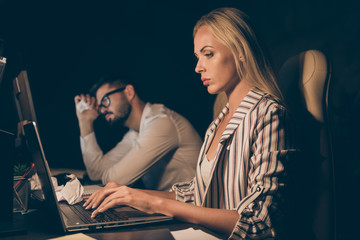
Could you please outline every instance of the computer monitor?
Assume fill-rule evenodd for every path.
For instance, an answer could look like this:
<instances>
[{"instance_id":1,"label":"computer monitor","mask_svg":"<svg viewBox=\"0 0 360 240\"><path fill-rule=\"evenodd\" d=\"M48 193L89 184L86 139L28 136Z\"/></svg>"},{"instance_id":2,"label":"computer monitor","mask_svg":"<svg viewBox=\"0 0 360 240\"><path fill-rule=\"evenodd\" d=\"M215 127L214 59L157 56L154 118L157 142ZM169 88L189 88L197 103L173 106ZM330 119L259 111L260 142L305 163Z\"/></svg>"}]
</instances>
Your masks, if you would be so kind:
<instances>
[{"instance_id":1,"label":"computer monitor","mask_svg":"<svg viewBox=\"0 0 360 240\"><path fill-rule=\"evenodd\" d=\"M17 77L14 78L13 82L13 86L15 102L19 119L19 121L33 121L37 122L31 91L29 82L27 72L28 71L24 70L19 73Z\"/></svg>"},{"instance_id":2,"label":"computer monitor","mask_svg":"<svg viewBox=\"0 0 360 240\"><path fill-rule=\"evenodd\" d=\"M3 193L3 197L0 202L0 225L2 225L6 222L10 222L12 219L12 208L13 204L12 191L12 176L13 172L12 163L12 158L14 138L14 134L4 130L0 129L0 157L1 161L0 162L2 167L0 169L0 186ZM2 88L2 79L5 67L6 62L6 58L0 56L0 85ZM0 233L3 231L0 229Z\"/></svg>"},{"instance_id":3,"label":"computer monitor","mask_svg":"<svg viewBox=\"0 0 360 240\"><path fill-rule=\"evenodd\" d=\"M9 222L12 220L13 206L13 188L12 190L13 182L13 168L14 146L14 134L1 129L0 130L0 139L1 143L0 146L0 156L2 168L1 166L0 171L0 185L2 193L2 197L0 201L0 225L5 222ZM1 227L0 232L1 234Z\"/></svg>"},{"instance_id":4,"label":"computer monitor","mask_svg":"<svg viewBox=\"0 0 360 240\"><path fill-rule=\"evenodd\" d=\"M6 58L1 56L0 57L0 85L1 85L4 73L6 62Z\"/></svg>"},{"instance_id":5,"label":"computer monitor","mask_svg":"<svg viewBox=\"0 0 360 240\"><path fill-rule=\"evenodd\" d=\"M0 172L0 188L2 192L2 196L0 200L0 238L6 236L19 233L25 231L24 219L20 215L13 216L13 174L14 152L14 144L15 134L2 129L0 129L0 165L1 163ZM3 76L6 62L6 58L0 56L0 84L1 90L7 89L4 85L2 81ZM1 106L1 110L3 111L3 106ZM4 126L0 126L2 128Z\"/></svg>"}]
</instances>

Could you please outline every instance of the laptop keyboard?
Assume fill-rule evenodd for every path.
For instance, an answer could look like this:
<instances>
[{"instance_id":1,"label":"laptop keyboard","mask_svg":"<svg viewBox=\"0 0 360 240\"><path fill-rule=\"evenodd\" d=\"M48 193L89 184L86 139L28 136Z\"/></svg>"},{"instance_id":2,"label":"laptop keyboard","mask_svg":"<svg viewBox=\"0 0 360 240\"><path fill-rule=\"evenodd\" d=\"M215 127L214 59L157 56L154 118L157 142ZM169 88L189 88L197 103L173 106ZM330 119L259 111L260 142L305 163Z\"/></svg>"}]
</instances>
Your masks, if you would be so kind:
<instances>
[{"instance_id":1,"label":"laptop keyboard","mask_svg":"<svg viewBox=\"0 0 360 240\"><path fill-rule=\"evenodd\" d=\"M133 217L138 217L149 216L148 214L140 211L121 211L117 212L112 209L110 209L102 213L99 213L95 218L91 218L91 215L93 210L87 210L82 206L85 202L83 201L81 202L73 205L69 205L69 206L81 219L83 222L87 223L110 222L124 220L126 220ZM153 214L156 215L158 214Z\"/></svg>"}]
</instances>

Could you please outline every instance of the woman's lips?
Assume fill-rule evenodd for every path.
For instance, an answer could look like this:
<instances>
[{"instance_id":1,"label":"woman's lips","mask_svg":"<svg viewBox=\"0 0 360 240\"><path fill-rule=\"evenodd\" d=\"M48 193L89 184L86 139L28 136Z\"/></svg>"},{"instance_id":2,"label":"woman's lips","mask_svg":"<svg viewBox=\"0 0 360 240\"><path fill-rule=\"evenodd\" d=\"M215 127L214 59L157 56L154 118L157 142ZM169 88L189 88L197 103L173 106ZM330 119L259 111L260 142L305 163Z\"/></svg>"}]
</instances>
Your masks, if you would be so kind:
<instances>
[{"instance_id":1,"label":"woman's lips","mask_svg":"<svg viewBox=\"0 0 360 240\"><path fill-rule=\"evenodd\" d=\"M209 85L210 79L206 78L201 79L202 81L204 86L208 86Z\"/></svg>"}]
</instances>

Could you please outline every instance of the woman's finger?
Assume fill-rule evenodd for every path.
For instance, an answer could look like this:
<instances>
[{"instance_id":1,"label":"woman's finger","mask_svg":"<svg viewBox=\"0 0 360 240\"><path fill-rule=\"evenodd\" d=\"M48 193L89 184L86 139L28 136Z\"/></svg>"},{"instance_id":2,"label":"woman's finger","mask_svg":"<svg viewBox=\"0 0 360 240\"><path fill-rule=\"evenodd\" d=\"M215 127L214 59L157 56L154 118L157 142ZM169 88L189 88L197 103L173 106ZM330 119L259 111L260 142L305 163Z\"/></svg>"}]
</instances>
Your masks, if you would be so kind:
<instances>
[{"instance_id":1,"label":"woman's finger","mask_svg":"<svg viewBox=\"0 0 360 240\"><path fill-rule=\"evenodd\" d=\"M97 200L101 201L102 200L101 197L102 194L105 190L115 188L122 186L121 185L114 182L110 182L106 184L106 186L101 189L95 191L87 200L84 204L83 206L85 207L87 206L89 207L85 209L88 209L97 202Z\"/></svg>"},{"instance_id":2,"label":"woman's finger","mask_svg":"<svg viewBox=\"0 0 360 240\"><path fill-rule=\"evenodd\" d=\"M118 202L119 199L112 199L112 200L103 205L102 203L99 207L100 208L98 208L94 211L93 212L91 216L92 218L96 217L99 213L105 212L107 210L116 206L117 205L119 205Z\"/></svg>"},{"instance_id":3,"label":"woman's finger","mask_svg":"<svg viewBox=\"0 0 360 240\"><path fill-rule=\"evenodd\" d=\"M112 194L118 190L115 188L111 188L113 189L105 189L96 196L91 203L91 206L90 204L88 205L92 207L90 208L94 208L93 209L98 207L110 194Z\"/></svg>"},{"instance_id":4,"label":"woman's finger","mask_svg":"<svg viewBox=\"0 0 360 240\"><path fill-rule=\"evenodd\" d=\"M91 205L91 202L92 204L94 198L96 198L97 194L99 194L100 191L102 191L102 189L98 190L97 190L91 194L91 195L85 202L83 206L85 207Z\"/></svg>"}]
</instances>

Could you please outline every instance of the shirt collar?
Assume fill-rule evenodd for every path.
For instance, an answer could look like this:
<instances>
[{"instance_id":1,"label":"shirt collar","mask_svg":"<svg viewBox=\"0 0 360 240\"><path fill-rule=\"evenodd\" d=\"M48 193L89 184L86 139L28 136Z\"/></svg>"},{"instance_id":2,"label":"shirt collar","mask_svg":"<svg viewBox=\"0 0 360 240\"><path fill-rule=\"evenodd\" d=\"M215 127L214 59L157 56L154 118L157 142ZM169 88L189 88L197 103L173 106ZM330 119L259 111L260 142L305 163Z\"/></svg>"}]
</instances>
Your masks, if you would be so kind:
<instances>
[{"instance_id":1,"label":"shirt collar","mask_svg":"<svg viewBox=\"0 0 360 240\"><path fill-rule=\"evenodd\" d=\"M144 109L143 110L140 122L140 126L139 131L140 133L143 127L144 127L143 125L145 124L146 120L146 119L151 112L151 108L152 104L148 102L145 105Z\"/></svg>"},{"instance_id":2,"label":"shirt collar","mask_svg":"<svg viewBox=\"0 0 360 240\"><path fill-rule=\"evenodd\" d=\"M258 90L259 89L253 88L247 94L242 101L232 117L229 122L220 140L220 142L221 142L228 138L232 135L234 131L239 125L242 121L242 120L245 116L259 101L259 100L265 95ZM228 112L229 110L229 104L228 102L219 115L213 122L213 123L210 127L210 131L213 132L215 131L221 121Z\"/></svg>"}]
</instances>

